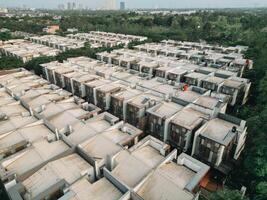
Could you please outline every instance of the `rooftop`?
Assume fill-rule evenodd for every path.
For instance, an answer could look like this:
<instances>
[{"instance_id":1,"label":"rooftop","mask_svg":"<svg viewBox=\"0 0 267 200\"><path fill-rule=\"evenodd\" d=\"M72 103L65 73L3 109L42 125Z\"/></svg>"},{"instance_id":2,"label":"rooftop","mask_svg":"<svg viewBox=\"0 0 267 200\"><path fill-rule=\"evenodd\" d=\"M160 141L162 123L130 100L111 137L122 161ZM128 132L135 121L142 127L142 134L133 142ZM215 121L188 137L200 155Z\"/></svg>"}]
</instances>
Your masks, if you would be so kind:
<instances>
[{"instance_id":1,"label":"rooftop","mask_svg":"<svg viewBox=\"0 0 267 200\"><path fill-rule=\"evenodd\" d=\"M163 118L168 118L172 116L176 113L182 109L183 109L183 106L172 102L164 102L160 104L155 106L148 110L146 111L148 112L159 116Z\"/></svg>"},{"instance_id":2,"label":"rooftop","mask_svg":"<svg viewBox=\"0 0 267 200\"><path fill-rule=\"evenodd\" d=\"M65 180L67 184L72 184L76 181L83 176L84 173L92 173L89 175L94 176L93 172L94 170L92 166L91 166L77 154L71 154L71 155L64 157L54 161L50 162L26 179L22 183L26 190L26 194L24 195L25 199L32 199L36 197L57 183L61 180Z\"/></svg>"},{"instance_id":3,"label":"rooftop","mask_svg":"<svg viewBox=\"0 0 267 200\"><path fill-rule=\"evenodd\" d=\"M202 81L212 82L210 83L220 84L224 82L225 80L225 79L218 77L212 76L210 76L208 77Z\"/></svg>"},{"instance_id":4,"label":"rooftop","mask_svg":"<svg viewBox=\"0 0 267 200\"><path fill-rule=\"evenodd\" d=\"M151 103L156 103L161 101L163 99L161 98L156 96L150 93L144 93L129 101L130 104L141 108L146 106Z\"/></svg>"},{"instance_id":5,"label":"rooftop","mask_svg":"<svg viewBox=\"0 0 267 200\"><path fill-rule=\"evenodd\" d=\"M179 111L171 121L173 123L183 127L189 130L192 130L207 117L206 115L189 107L187 107L180 111Z\"/></svg>"},{"instance_id":6,"label":"rooftop","mask_svg":"<svg viewBox=\"0 0 267 200\"><path fill-rule=\"evenodd\" d=\"M21 147L25 145L26 144L30 144L37 141L41 139L50 138L54 138L54 134L48 129L47 129L41 121L37 121L14 130L13 131L2 134L0 138L0 154L5 154L5 153Z\"/></svg>"},{"instance_id":7,"label":"rooftop","mask_svg":"<svg viewBox=\"0 0 267 200\"><path fill-rule=\"evenodd\" d=\"M29 174L33 169L46 162L53 158L54 158L67 151L69 148L64 142L60 141L55 141L50 143L46 140L42 139L44 140L39 140L35 142L29 147L24 150L17 153L11 156L4 160L1 164L1 168L6 172L3 173L15 173L17 176L18 180L24 180L27 176L31 175Z\"/></svg>"},{"instance_id":8,"label":"rooftop","mask_svg":"<svg viewBox=\"0 0 267 200\"><path fill-rule=\"evenodd\" d=\"M178 197L179 199L180 200L192 200L194 199L194 195L182 189L179 184L177 186L177 182L173 182L174 177L170 177L166 174L162 174L155 170L143 184L137 192L138 195L142 197L142 199L147 200L153 199L154 200L160 200L164 199L171 200L177 200ZM187 171L187 175L183 174L180 170L180 173L177 173L176 176L182 175L182 177L191 176L189 171L188 173ZM178 180L182 178L178 177ZM174 174L171 175L174 176Z\"/></svg>"},{"instance_id":9,"label":"rooftop","mask_svg":"<svg viewBox=\"0 0 267 200\"><path fill-rule=\"evenodd\" d=\"M142 94L142 91L134 89L128 88L127 89L117 93L111 95L112 97L124 100L128 100L135 97L136 96Z\"/></svg>"},{"instance_id":10,"label":"rooftop","mask_svg":"<svg viewBox=\"0 0 267 200\"><path fill-rule=\"evenodd\" d=\"M116 124L119 120L120 119L116 117L110 114L110 113L105 112L103 113L98 115L84 122L97 132L101 132L107 129Z\"/></svg>"},{"instance_id":11,"label":"rooftop","mask_svg":"<svg viewBox=\"0 0 267 200\"><path fill-rule=\"evenodd\" d=\"M236 134L232 132L232 128L237 125L227 121L217 118L211 120L206 123L201 131L201 135L217 142L223 145L228 145L228 143L232 140L235 135Z\"/></svg>"},{"instance_id":12,"label":"rooftop","mask_svg":"<svg viewBox=\"0 0 267 200\"><path fill-rule=\"evenodd\" d=\"M202 96L198 98L194 103L194 104L199 105L205 108L212 109L213 109L221 102L217 99L209 96Z\"/></svg>"},{"instance_id":13,"label":"rooftop","mask_svg":"<svg viewBox=\"0 0 267 200\"><path fill-rule=\"evenodd\" d=\"M150 173L152 169L158 166L164 160L166 155L163 154L167 152L165 152L169 146L162 142L150 136L148 136L142 140L134 146L128 150L121 151L114 157L116 165L111 173L118 179L124 183L131 188L133 188L146 176Z\"/></svg>"},{"instance_id":14,"label":"rooftop","mask_svg":"<svg viewBox=\"0 0 267 200\"><path fill-rule=\"evenodd\" d=\"M135 140L134 139L139 137L142 133L142 131L127 123L122 122L108 129L102 133L103 135L111 140L115 143L117 143L123 146L126 145L131 142Z\"/></svg>"},{"instance_id":15,"label":"rooftop","mask_svg":"<svg viewBox=\"0 0 267 200\"><path fill-rule=\"evenodd\" d=\"M226 79L228 80L224 80L226 81L222 84L225 86L233 88L238 89L243 85L243 83L235 80Z\"/></svg>"},{"instance_id":16,"label":"rooftop","mask_svg":"<svg viewBox=\"0 0 267 200\"><path fill-rule=\"evenodd\" d=\"M193 102L201 96L201 94L190 90L186 90L186 91L179 90L175 95L174 98L179 99L186 102L191 103Z\"/></svg>"},{"instance_id":17,"label":"rooftop","mask_svg":"<svg viewBox=\"0 0 267 200\"><path fill-rule=\"evenodd\" d=\"M206 77L207 75L200 73L195 72L187 74L186 73L185 77L196 79L202 79Z\"/></svg>"},{"instance_id":18,"label":"rooftop","mask_svg":"<svg viewBox=\"0 0 267 200\"><path fill-rule=\"evenodd\" d=\"M100 165L98 166L104 165L106 164L108 155L112 155L117 153L122 150L122 147L118 145L108 138L103 135L100 134L93 137L78 145L78 149L79 148L87 155L93 159Z\"/></svg>"},{"instance_id":19,"label":"rooftop","mask_svg":"<svg viewBox=\"0 0 267 200\"><path fill-rule=\"evenodd\" d=\"M116 200L121 199L119 198L123 196L123 193L111 183L108 179L104 178L103 178L96 182L92 184L85 178L83 178L72 185L70 186L69 191L70 192L67 192L65 196L62 197L58 200L86 200L90 199L103 200L108 200L106 199L112 200Z\"/></svg>"}]
</instances>

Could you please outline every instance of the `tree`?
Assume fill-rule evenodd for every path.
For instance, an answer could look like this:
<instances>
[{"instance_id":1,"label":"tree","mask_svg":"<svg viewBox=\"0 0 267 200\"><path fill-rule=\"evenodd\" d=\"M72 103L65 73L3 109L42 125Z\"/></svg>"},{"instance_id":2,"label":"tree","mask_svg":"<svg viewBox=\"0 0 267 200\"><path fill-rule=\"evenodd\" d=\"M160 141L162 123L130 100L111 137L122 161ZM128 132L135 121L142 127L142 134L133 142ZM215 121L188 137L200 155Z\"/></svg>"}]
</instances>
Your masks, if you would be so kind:
<instances>
[{"instance_id":1,"label":"tree","mask_svg":"<svg viewBox=\"0 0 267 200\"><path fill-rule=\"evenodd\" d=\"M12 37L10 33L11 32L0 32L0 42L1 40L4 41L12 39Z\"/></svg>"},{"instance_id":2,"label":"tree","mask_svg":"<svg viewBox=\"0 0 267 200\"><path fill-rule=\"evenodd\" d=\"M45 57L41 57L35 58L25 64L25 68L28 70L36 72L34 73L41 76L42 72L41 64L48 63L56 60L56 58L54 57L49 57L43 56Z\"/></svg>"},{"instance_id":3,"label":"tree","mask_svg":"<svg viewBox=\"0 0 267 200\"><path fill-rule=\"evenodd\" d=\"M225 188L226 189L219 190L216 192L213 193L208 197L212 200L248 200L248 198L244 197L243 198L240 192L236 190L232 190Z\"/></svg>"},{"instance_id":4,"label":"tree","mask_svg":"<svg viewBox=\"0 0 267 200\"><path fill-rule=\"evenodd\" d=\"M256 189L256 194L254 200L266 200L267 198L267 183L266 181L262 181L264 182L259 182L261 183L257 184Z\"/></svg>"},{"instance_id":5,"label":"tree","mask_svg":"<svg viewBox=\"0 0 267 200\"><path fill-rule=\"evenodd\" d=\"M0 199L3 200L9 200L6 190L3 183L0 181Z\"/></svg>"},{"instance_id":6,"label":"tree","mask_svg":"<svg viewBox=\"0 0 267 200\"><path fill-rule=\"evenodd\" d=\"M23 63L20 59L14 58L16 57L2 56L4 57L0 57L0 70L6 70L16 68L23 67L24 64Z\"/></svg>"}]
</instances>

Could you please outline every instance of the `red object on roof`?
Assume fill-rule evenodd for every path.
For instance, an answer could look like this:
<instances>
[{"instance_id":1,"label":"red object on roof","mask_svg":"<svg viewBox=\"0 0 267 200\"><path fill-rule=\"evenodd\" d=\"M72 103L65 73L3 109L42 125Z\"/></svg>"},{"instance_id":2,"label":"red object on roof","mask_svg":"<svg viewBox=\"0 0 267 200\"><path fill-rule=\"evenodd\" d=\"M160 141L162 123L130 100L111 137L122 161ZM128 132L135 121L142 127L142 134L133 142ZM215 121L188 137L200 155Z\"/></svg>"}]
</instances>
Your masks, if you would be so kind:
<instances>
[{"instance_id":1,"label":"red object on roof","mask_svg":"<svg viewBox=\"0 0 267 200\"><path fill-rule=\"evenodd\" d=\"M183 91L187 91L188 89L188 85L184 85L182 88Z\"/></svg>"}]
</instances>

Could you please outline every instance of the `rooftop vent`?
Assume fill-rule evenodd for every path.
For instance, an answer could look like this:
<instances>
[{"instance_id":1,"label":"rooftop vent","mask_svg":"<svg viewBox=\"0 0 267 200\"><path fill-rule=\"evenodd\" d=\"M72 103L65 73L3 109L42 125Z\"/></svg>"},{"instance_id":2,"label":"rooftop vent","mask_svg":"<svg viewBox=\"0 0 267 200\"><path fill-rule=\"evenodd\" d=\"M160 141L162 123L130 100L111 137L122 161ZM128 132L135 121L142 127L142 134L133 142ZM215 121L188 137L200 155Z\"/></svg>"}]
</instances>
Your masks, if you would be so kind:
<instances>
[{"instance_id":1,"label":"rooftop vent","mask_svg":"<svg viewBox=\"0 0 267 200\"><path fill-rule=\"evenodd\" d=\"M237 129L237 127L235 126L232 127L232 132L235 133L236 133Z\"/></svg>"},{"instance_id":2,"label":"rooftop vent","mask_svg":"<svg viewBox=\"0 0 267 200\"><path fill-rule=\"evenodd\" d=\"M8 119L8 116L4 113L0 112L0 121L3 121Z\"/></svg>"}]
</instances>

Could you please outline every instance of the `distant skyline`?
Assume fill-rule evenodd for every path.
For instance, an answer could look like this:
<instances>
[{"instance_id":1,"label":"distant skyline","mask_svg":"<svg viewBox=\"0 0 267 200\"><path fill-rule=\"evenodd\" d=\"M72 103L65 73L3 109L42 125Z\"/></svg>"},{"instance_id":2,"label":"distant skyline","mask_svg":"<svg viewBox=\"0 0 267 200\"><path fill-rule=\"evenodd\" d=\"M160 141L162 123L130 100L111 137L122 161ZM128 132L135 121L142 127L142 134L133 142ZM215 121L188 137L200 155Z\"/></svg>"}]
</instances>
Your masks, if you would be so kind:
<instances>
[{"instance_id":1,"label":"distant skyline","mask_svg":"<svg viewBox=\"0 0 267 200\"><path fill-rule=\"evenodd\" d=\"M117 6L119 9L119 2L124 1L126 4L126 8L132 9L137 8L216 8L235 7L233 8L240 7L252 7L267 6L267 0L191 0L183 1L179 0L117 0ZM67 4L67 2L74 2L78 5L81 4L84 8L87 7L92 9L97 8L101 8L105 7L105 2L108 0L0 0L0 7L23 7L24 5L31 8L56 8L60 4Z\"/></svg>"}]
</instances>

